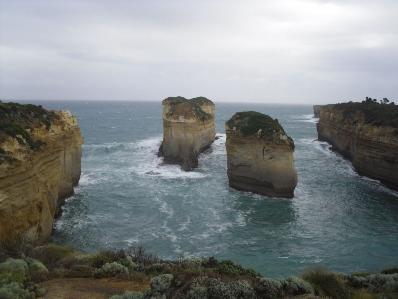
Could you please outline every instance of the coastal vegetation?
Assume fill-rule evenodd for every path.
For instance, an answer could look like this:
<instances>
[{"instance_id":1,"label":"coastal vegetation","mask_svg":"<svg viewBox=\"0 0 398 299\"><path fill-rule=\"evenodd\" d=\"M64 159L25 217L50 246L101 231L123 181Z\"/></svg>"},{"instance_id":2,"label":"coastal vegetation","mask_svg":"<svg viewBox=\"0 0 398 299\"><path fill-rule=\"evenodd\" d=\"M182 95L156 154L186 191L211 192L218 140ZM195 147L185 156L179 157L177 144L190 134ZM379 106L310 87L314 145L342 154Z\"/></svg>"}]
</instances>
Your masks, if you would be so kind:
<instances>
[{"instance_id":1,"label":"coastal vegetation","mask_svg":"<svg viewBox=\"0 0 398 299\"><path fill-rule=\"evenodd\" d=\"M30 150L38 150L43 144L43 142L39 140L35 140L32 136L31 131L35 128L44 126L49 129L53 120L57 118L56 114L52 111L47 110L40 106L29 104L22 104L10 102L7 103L0 101L0 145L8 137L15 138L19 144L27 146ZM7 161L12 161L12 157L3 149L0 146L0 163Z\"/></svg>"},{"instance_id":2,"label":"coastal vegetation","mask_svg":"<svg viewBox=\"0 0 398 299\"><path fill-rule=\"evenodd\" d=\"M361 102L352 102L342 103L331 105L326 105L326 107L332 107L341 111L346 119L354 121L357 120L359 114L363 116L364 122L372 125L379 126L389 126L394 128L398 128L398 106L391 102L386 98L382 100L373 99L369 97L365 97L367 98Z\"/></svg>"},{"instance_id":3,"label":"coastal vegetation","mask_svg":"<svg viewBox=\"0 0 398 299\"><path fill-rule=\"evenodd\" d=\"M39 247L20 247L19 251L0 251L0 298L39 298L47 294L50 299L53 283L61 284L73 282L77 284L83 280L87 285L84 291L87 298L110 298L114 299L133 298L206 298L210 299L227 298L336 298L395 298L398 294L398 272L396 268L388 269L379 273L355 273L350 275L332 272L325 269L313 269L306 271L301 275L280 279L267 278L253 270L241 266L231 261L221 261L213 257L172 260L164 260L152 254L147 253L142 247L135 247L124 250L104 250L94 253L84 253L65 246L53 244L47 244ZM92 289L87 286L96 281L103 285ZM98 290L102 290L102 296L94 296Z\"/></svg>"},{"instance_id":4,"label":"coastal vegetation","mask_svg":"<svg viewBox=\"0 0 398 299\"><path fill-rule=\"evenodd\" d=\"M170 109L167 115L170 117L177 113L179 115L194 113L195 117L203 121L208 120L213 118L212 114L208 113L202 109L202 105L208 104L209 105L214 105L210 100L204 97L196 97L191 99L187 99L178 95L177 97L169 97L164 100L163 103L169 105Z\"/></svg>"},{"instance_id":5,"label":"coastal vegetation","mask_svg":"<svg viewBox=\"0 0 398 299\"><path fill-rule=\"evenodd\" d=\"M229 128L235 128L243 134L243 136L247 136L255 134L261 129L261 136L272 136L276 133L285 134L283 127L279 123L278 119L274 119L267 115L258 112L252 111L247 111L245 112L241 112L235 113L233 117L229 120L226 123Z\"/></svg>"}]
</instances>

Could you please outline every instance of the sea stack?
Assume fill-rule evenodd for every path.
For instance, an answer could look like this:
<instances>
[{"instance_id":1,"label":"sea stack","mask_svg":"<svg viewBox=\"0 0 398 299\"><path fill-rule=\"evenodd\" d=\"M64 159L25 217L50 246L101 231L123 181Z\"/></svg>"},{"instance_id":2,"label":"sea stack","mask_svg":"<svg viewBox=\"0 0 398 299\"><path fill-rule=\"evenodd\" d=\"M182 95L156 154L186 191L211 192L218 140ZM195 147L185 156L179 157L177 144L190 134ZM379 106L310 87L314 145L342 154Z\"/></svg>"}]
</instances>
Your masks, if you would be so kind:
<instances>
[{"instance_id":1,"label":"sea stack","mask_svg":"<svg viewBox=\"0 0 398 299\"><path fill-rule=\"evenodd\" d=\"M164 156L164 163L176 164L180 164L183 170L189 171L198 166L198 155L210 146L213 142L215 138L215 106L212 101L204 97L199 97L191 99L187 99L183 97L169 97L162 101L163 109L163 141L159 150L159 155Z\"/></svg>"},{"instance_id":2,"label":"sea stack","mask_svg":"<svg viewBox=\"0 0 398 299\"><path fill-rule=\"evenodd\" d=\"M226 138L227 161L229 184L233 188L244 191L248 191L268 196L290 198L294 196L294 190L297 184L297 174L294 165L294 160L293 156L294 148L294 142L285 132L278 120L261 113L251 111L247 112L238 112L232 118L226 122Z\"/></svg>"},{"instance_id":3,"label":"sea stack","mask_svg":"<svg viewBox=\"0 0 398 299\"><path fill-rule=\"evenodd\" d=\"M81 170L81 147L83 140L75 117L66 111L48 111L39 106L0 102L0 243L9 244L15 244L22 241L30 243L39 244L48 240L51 234L55 217L59 212L64 199L73 194L75 185L79 182Z\"/></svg>"},{"instance_id":4,"label":"sea stack","mask_svg":"<svg viewBox=\"0 0 398 299\"><path fill-rule=\"evenodd\" d=\"M393 104L380 104L374 100L368 99L360 103L361 102L353 102L320 106L319 111L319 122L317 123L318 139L322 141L327 141L332 145L332 149L336 151L352 162L353 166L359 174L375 179L379 180L393 189L398 190L398 106Z\"/></svg>"}]
</instances>

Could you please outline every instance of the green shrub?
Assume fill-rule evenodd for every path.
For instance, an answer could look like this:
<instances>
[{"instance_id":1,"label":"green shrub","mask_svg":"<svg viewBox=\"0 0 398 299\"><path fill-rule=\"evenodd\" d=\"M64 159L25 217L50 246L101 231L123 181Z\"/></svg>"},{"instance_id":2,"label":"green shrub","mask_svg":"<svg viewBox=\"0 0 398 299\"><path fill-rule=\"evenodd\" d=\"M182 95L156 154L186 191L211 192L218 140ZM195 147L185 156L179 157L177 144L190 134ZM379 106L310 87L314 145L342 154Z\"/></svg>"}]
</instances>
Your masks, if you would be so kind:
<instances>
[{"instance_id":1,"label":"green shrub","mask_svg":"<svg viewBox=\"0 0 398 299\"><path fill-rule=\"evenodd\" d=\"M25 261L21 259L17 259L9 258L4 262L0 264L0 284L10 283L14 282L19 283L23 283L29 279L29 270L28 265Z\"/></svg>"},{"instance_id":2,"label":"green shrub","mask_svg":"<svg viewBox=\"0 0 398 299\"><path fill-rule=\"evenodd\" d=\"M283 293L287 295L297 295L310 294L314 293L314 290L310 283L298 277L290 277L280 282L282 283Z\"/></svg>"},{"instance_id":3,"label":"green shrub","mask_svg":"<svg viewBox=\"0 0 398 299\"><path fill-rule=\"evenodd\" d=\"M398 267L391 267L393 268L388 268L383 270L383 271L380 272L383 274L394 274L398 273Z\"/></svg>"},{"instance_id":4,"label":"green shrub","mask_svg":"<svg viewBox=\"0 0 398 299\"><path fill-rule=\"evenodd\" d=\"M47 268L39 261L28 257L29 258L25 258L26 263L27 262L29 270L29 273L31 280L37 282L42 281L48 278L49 272Z\"/></svg>"},{"instance_id":5,"label":"green shrub","mask_svg":"<svg viewBox=\"0 0 398 299\"><path fill-rule=\"evenodd\" d=\"M256 277L260 275L256 272L257 271L251 269L247 269L238 264L235 263L229 260L225 260L225 261L218 262L216 266L215 267L214 271L224 275L228 275L237 276L237 275L241 276L245 276Z\"/></svg>"},{"instance_id":6,"label":"green shrub","mask_svg":"<svg viewBox=\"0 0 398 299\"><path fill-rule=\"evenodd\" d=\"M343 280L343 278L338 274L319 268L313 269L302 274L303 279L311 283L311 284L315 289L316 294L323 296L328 296L332 298L342 299L350 297L350 291Z\"/></svg>"},{"instance_id":7,"label":"green shrub","mask_svg":"<svg viewBox=\"0 0 398 299\"><path fill-rule=\"evenodd\" d=\"M124 266L119 263L115 262L111 262L113 263L107 263L103 265L100 269L96 269L94 272L94 276L98 278L105 277L113 277L120 276L127 277L129 273L128 269Z\"/></svg>"},{"instance_id":8,"label":"green shrub","mask_svg":"<svg viewBox=\"0 0 398 299\"><path fill-rule=\"evenodd\" d=\"M267 278L259 278L256 283L255 288L255 289L261 296L261 298L268 299L277 298L282 297L283 293L283 287L282 283L278 280Z\"/></svg>"},{"instance_id":9,"label":"green shrub","mask_svg":"<svg viewBox=\"0 0 398 299\"><path fill-rule=\"evenodd\" d=\"M163 275L156 276L152 278L150 282L151 290L156 293L163 293L169 289L171 285L174 278L172 274L161 274Z\"/></svg>"},{"instance_id":10,"label":"green shrub","mask_svg":"<svg viewBox=\"0 0 398 299\"><path fill-rule=\"evenodd\" d=\"M366 282L368 289L372 292L380 292L389 291L398 292L398 274L373 274L367 277L367 282Z\"/></svg>"},{"instance_id":11,"label":"green shrub","mask_svg":"<svg viewBox=\"0 0 398 299\"><path fill-rule=\"evenodd\" d=\"M72 248L55 244L47 244L42 246L36 247L32 250L31 255L34 258L42 262L46 267L51 268L55 267L58 262L67 257L77 254Z\"/></svg>"},{"instance_id":12,"label":"green shrub","mask_svg":"<svg viewBox=\"0 0 398 299\"><path fill-rule=\"evenodd\" d=\"M8 284L0 285L0 298L3 299L32 299L36 296L23 288L22 284L14 282Z\"/></svg>"}]
</instances>

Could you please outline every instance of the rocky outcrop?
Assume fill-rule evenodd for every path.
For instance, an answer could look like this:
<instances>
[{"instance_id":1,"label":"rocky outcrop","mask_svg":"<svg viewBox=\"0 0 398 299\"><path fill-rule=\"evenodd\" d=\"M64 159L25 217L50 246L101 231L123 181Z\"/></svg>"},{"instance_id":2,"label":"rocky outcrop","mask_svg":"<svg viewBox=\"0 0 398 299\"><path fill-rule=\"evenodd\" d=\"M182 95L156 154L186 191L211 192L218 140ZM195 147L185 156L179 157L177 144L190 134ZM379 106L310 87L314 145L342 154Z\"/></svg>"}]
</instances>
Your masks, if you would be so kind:
<instances>
[{"instance_id":1,"label":"rocky outcrop","mask_svg":"<svg viewBox=\"0 0 398 299\"><path fill-rule=\"evenodd\" d=\"M320 114L320 110L322 106L320 105L314 105L313 108L314 113L314 117L319 118Z\"/></svg>"},{"instance_id":2,"label":"rocky outcrop","mask_svg":"<svg viewBox=\"0 0 398 299\"><path fill-rule=\"evenodd\" d=\"M226 122L226 133L227 137L226 144L229 185L234 188L239 190L248 191L268 196L279 197L286 197L290 198L294 196L294 190L297 184L297 175L294 165L294 160L293 156L294 148L294 142L285 132L279 122L266 115L256 112L238 112L230 120Z\"/></svg>"},{"instance_id":3,"label":"rocky outcrop","mask_svg":"<svg viewBox=\"0 0 398 299\"><path fill-rule=\"evenodd\" d=\"M164 163L176 164L180 164L184 170L190 170L198 166L198 155L212 144L215 138L215 116L214 118L215 108L214 103L208 99L203 97L194 98L189 100L182 97L169 97L162 102L163 108L163 141L159 151L159 155L164 156Z\"/></svg>"},{"instance_id":4,"label":"rocky outcrop","mask_svg":"<svg viewBox=\"0 0 398 299\"><path fill-rule=\"evenodd\" d=\"M73 194L73 187L78 184L81 171L81 146L83 141L76 119L69 112L61 111L48 111L38 106L7 103L0 103L0 161L0 243L9 245L22 240L34 243L41 243L46 241L50 236L53 226L54 218L58 213L65 198Z\"/></svg>"},{"instance_id":5,"label":"rocky outcrop","mask_svg":"<svg viewBox=\"0 0 398 299\"><path fill-rule=\"evenodd\" d=\"M327 105L321 106L317 128L319 140L328 142L332 145L332 149L338 152L351 161L354 167L359 174L364 175L379 180L394 189L398 190L398 107L394 105L387 105L375 103L343 103L345 104Z\"/></svg>"}]
</instances>

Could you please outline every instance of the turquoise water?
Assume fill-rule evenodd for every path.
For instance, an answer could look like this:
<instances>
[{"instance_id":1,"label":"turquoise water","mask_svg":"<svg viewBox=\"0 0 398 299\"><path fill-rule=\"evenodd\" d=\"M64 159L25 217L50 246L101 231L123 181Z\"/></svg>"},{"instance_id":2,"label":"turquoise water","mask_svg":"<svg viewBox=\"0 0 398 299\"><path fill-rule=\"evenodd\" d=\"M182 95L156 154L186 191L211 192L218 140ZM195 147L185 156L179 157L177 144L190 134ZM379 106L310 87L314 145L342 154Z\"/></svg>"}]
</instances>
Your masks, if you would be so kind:
<instances>
[{"instance_id":1,"label":"turquoise water","mask_svg":"<svg viewBox=\"0 0 398 299\"><path fill-rule=\"evenodd\" d=\"M322 265L334 270L346 272L379 270L384 267L398 265L398 194L384 187L377 182L357 175L348 162L331 151L328 144L316 141L316 130L311 106L264 105L248 104L216 104L218 139L208 151L201 155L198 169L192 172L183 172L176 166L162 165L162 160L156 155L162 136L161 103L117 102L43 102L45 107L70 109L78 118L85 140L84 148L82 177L75 196L69 199L63 209L63 215L56 221L53 241L86 250L94 250L100 248L121 248L133 245L143 245L152 252L166 258L198 256L214 256L239 262L269 276L276 277L299 273L305 268ZM226 163L224 123L235 111L254 110L268 114L279 120L296 144L295 159L299 180L294 199L274 199L237 191L229 188L226 174Z\"/></svg>"}]
</instances>

